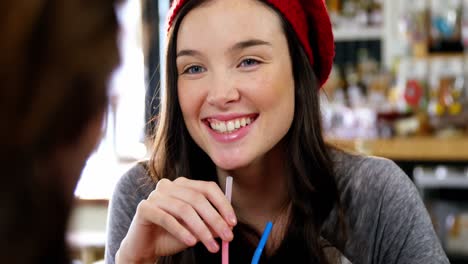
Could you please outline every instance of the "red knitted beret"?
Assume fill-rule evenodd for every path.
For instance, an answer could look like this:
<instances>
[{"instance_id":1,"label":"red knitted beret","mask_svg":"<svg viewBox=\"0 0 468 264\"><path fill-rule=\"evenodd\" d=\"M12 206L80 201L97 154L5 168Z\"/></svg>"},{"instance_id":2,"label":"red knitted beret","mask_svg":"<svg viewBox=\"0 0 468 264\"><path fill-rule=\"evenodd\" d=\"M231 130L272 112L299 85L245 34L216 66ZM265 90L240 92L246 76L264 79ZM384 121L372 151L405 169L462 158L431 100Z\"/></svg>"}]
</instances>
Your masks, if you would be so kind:
<instances>
[{"instance_id":1,"label":"red knitted beret","mask_svg":"<svg viewBox=\"0 0 468 264\"><path fill-rule=\"evenodd\" d=\"M265 0L281 12L293 27L303 47L309 58L311 64L318 79L320 87L325 83L328 78L332 68L333 61L335 54L335 48L331 22L324 0ZM174 0L169 11L167 19L168 31L172 25L174 19L181 8L188 0Z\"/></svg>"}]
</instances>

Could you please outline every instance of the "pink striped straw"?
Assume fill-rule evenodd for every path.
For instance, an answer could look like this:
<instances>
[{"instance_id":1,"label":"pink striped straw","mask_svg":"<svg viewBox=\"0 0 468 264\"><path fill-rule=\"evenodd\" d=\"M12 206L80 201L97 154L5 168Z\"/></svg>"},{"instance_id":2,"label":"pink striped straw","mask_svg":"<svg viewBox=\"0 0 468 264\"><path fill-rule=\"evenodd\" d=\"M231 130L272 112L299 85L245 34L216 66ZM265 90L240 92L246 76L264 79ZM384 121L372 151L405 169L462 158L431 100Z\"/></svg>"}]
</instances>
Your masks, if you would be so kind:
<instances>
[{"instance_id":1,"label":"pink striped straw","mask_svg":"<svg viewBox=\"0 0 468 264\"><path fill-rule=\"evenodd\" d=\"M222 264L228 264L229 262L229 242L226 241L222 241ZM233 179L231 176L227 176L226 179L226 183L225 194L229 202L231 202L232 192L232 185Z\"/></svg>"}]
</instances>

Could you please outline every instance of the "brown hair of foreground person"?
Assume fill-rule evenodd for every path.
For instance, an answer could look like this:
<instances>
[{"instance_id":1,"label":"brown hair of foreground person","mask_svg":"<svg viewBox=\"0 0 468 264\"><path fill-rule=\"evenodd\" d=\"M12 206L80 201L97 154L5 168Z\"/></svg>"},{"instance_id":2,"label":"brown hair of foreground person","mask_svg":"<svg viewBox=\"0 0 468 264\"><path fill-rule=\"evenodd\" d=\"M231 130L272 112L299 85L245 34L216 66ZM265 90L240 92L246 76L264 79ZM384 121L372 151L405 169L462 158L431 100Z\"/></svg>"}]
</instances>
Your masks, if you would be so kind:
<instances>
[{"instance_id":1,"label":"brown hair of foreground person","mask_svg":"<svg viewBox=\"0 0 468 264\"><path fill-rule=\"evenodd\" d=\"M1 166L0 201L0 263L69 263L65 236L68 220L73 201L73 192L86 160L97 144L101 132L103 116L107 102L107 85L110 75L119 62L117 43L118 23L115 12L115 0L1 0L0 5L0 121L0 162Z\"/></svg>"}]
</instances>

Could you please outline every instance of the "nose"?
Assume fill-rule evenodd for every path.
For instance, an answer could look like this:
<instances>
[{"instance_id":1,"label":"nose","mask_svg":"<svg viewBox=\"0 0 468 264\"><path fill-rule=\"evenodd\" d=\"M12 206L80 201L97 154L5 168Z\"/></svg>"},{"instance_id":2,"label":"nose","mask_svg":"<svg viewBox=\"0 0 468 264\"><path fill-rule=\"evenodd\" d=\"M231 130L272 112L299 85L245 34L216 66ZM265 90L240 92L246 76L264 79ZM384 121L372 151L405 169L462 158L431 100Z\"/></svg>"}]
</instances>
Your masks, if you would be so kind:
<instances>
[{"instance_id":1,"label":"nose","mask_svg":"<svg viewBox=\"0 0 468 264\"><path fill-rule=\"evenodd\" d=\"M240 94L232 77L227 74L220 74L213 77L211 85L209 89L207 97L207 101L209 104L219 108L225 108L231 104L238 101L240 98Z\"/></svg>"}]
</instances>

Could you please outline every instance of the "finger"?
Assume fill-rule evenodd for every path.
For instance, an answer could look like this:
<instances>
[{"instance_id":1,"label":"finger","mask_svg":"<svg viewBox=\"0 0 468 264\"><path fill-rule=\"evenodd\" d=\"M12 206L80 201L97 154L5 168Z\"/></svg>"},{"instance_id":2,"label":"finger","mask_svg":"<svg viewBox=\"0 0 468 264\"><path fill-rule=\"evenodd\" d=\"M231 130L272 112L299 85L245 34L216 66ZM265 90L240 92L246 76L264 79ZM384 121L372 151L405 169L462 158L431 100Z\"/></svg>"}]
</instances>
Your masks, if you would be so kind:
<instances>
[{"instance_id":1,"label":"finger","mask_svg":"<svg viewBox=\"0 0 468 264\"><path fill-rule=\"evenodd\" d=\"M209 182L205 181L191 180L181 177L179 177L173 182L176 184L196 191L201 193L211 202L224 218L226 222L233 226L237 224L237 219L233 208L231 204L228 200L225 195L220 188L215 182Z\"/></svg>"},{"instance_id":2,"label":"finger","mask_svg":"<svg viewBox=\"0 0 468 264\"><path fill-rule=\"evenodd\" d=\"M137 209L137 213L146 221L152 223L161 227L180 241L191 247L197 243L197 239L195 237L190 231L177 221L177 219L163 210L151 204L151 201L145 200L138 205Z\"/></svg>"},{"instance_id":3,"label":"finger","mask_svg":"<svg viewBox=\"0 0 468 264\"><path fill-rule=\"evenodd\" d=\"M192 189L177 185L174 185L171 190L171 194L167 194L175 199L179 199L191 205L208 226L214 233L222 239L226 241L230 241L233 239L233 235L231 227L207 199L203 194Z\"/></svg>"},{"instance_id":4,"label":"finger","mask_svg":"<svg viewBox=\"0 0 468 264\"><path fill-rule=\"evenodd\" d=\"M196 211L190 204L178 199L166 195L156 194L156 196L153 202L154 202L156 206L165 211L177 219L179 219L184 222L185 226L190 230L192 234L205 245L210 252L215 253L219 250L219 247L207 225L205 224Z\"/></svg>"}]
</instances>

